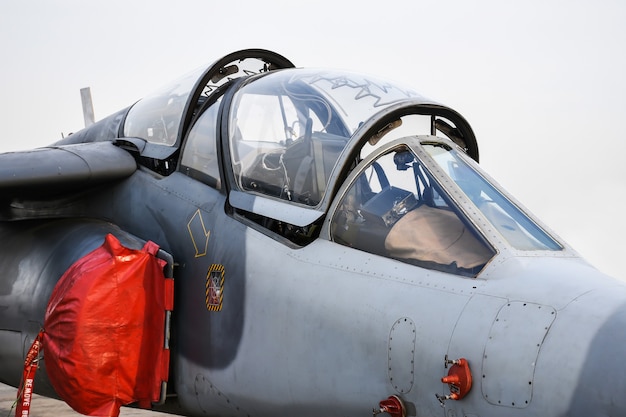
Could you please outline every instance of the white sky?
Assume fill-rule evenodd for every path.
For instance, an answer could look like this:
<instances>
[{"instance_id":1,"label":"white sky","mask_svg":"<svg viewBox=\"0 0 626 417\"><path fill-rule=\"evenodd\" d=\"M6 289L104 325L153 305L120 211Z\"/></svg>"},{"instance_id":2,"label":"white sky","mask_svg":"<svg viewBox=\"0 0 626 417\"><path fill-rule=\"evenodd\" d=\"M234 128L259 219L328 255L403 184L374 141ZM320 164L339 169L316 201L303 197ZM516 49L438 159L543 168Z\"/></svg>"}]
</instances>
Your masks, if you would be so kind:
<instances>
[{"instance_id":1,"label":"white sky","mask_svg":"<svg viewBox=\"0 0 626 417\"><path fill-rule=\"evenodd\" d=\"M478 137L482 167L601 271L626 279L622 261L626 256L626 221L623 216L626 199L626 140L622 127L626 114L626 4L623 0L565 1L534 0L516 1L417 0L353 1L329 0L225 0L140 1L126 0L3 0L0 6L0 81L2 125L0 152L44 146L83 126L79 88L91 86L97 120L129 105L146 94L198 66L241 48L263 48L278 51L299 66L332 67L363 71L408 84L426 96L453 107L468 119Z\"/></svg>"}]
</instances>

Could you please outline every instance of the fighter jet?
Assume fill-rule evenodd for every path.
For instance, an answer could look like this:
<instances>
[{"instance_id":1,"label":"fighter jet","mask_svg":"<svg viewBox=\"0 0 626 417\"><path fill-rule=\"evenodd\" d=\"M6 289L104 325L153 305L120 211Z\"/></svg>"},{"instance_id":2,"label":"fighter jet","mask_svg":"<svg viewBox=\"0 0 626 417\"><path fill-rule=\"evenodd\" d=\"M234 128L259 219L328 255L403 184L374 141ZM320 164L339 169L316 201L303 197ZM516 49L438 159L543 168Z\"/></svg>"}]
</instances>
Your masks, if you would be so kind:
<instances>
[{"instance_id":1,"label":"fighter jet","mask_svg":"<svg viewBox=\"0 0 626 417\"><path fill-rule=\"evenodd\" d=\"M285 57L263 49L237 51L189 74L124 109L45 148L0 154L0 381L20 388L18 406L28 411L32 391L62 399L84 415L116 415L127 404L189 416L512 416L626 416L626 285L597 271L480 168L476 134L462 115L399 84L369 75L335 70L297 68Z\"/></svg>"}]
</instances>

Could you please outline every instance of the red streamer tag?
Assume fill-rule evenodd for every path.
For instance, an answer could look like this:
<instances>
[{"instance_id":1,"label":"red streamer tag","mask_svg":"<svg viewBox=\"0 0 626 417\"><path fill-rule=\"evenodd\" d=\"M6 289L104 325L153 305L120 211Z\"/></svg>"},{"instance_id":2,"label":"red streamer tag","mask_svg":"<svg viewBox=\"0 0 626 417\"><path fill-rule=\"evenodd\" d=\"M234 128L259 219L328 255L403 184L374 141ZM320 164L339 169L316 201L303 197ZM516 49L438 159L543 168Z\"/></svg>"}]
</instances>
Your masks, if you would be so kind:
<instances>
[{"instance_id":1,"label":"red streamer tag","mask_svg":"<svg viewBox=\"0 0 626 417\"><path fill-rule=\"evenodd\" d=\"M24 365L23 378L20 387L18 391L16 413L16 417L28 417L30 414L30 410L34 388L34 380L38 365L39 354L41 349L43 332L42 330L34 340L27 354Z\"/></svg>"}]
</instances>

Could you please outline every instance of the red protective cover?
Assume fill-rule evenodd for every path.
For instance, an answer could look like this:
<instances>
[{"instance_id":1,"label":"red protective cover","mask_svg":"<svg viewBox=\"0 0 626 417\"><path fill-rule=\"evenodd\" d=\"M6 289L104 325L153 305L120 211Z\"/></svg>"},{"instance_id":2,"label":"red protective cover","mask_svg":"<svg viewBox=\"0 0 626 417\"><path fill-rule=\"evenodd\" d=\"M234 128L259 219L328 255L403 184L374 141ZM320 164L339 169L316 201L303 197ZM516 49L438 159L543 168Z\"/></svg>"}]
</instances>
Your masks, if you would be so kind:
<instances>
[{"instance_id":1,"label":"red protective cover","mask_svg":"<svg viewBox=\"0 0 626 417\"><path fill-rule=\"evenodd\" d=\"M171 310L171 280L166 280L163 273L164 261L155 257L159 246L149 241L142 250L133 250L125 247L110 233L102 246L79 260L69 268L54 288L45 315L43 344L46 368L50 381L60 397L79 413L92 416L119 416L120 406L138 401L141 407L149 408L151 402L159 401L162 382L168 379L169 351L164 349L164 337L165 309Z\"/></svg>"}]
</instances>

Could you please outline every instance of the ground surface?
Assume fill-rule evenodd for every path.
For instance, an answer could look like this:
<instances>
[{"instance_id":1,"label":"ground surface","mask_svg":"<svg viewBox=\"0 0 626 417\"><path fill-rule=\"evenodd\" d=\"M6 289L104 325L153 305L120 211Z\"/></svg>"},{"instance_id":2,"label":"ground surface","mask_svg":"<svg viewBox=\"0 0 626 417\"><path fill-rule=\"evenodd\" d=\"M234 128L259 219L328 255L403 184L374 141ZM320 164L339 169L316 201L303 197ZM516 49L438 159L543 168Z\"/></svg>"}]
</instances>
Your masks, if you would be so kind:
<instances>
[{"instance_id":1,"label":"ground surface","mask_svg":"<svg viewBox=\"0 0 626 417\"><path fill-rule=\"evenodd\" d=\"M30 417L80 417L82 415L74 411L64 402L35 395L31 407ZM6 385L0 384L0 417L15 417L15 409L12 409L16 396L17 389ZM140 410L129 408L121 408L120 417L148 417L171 416L170 414L158 413L145 410Z\"/></svg>"}]
</instances>

